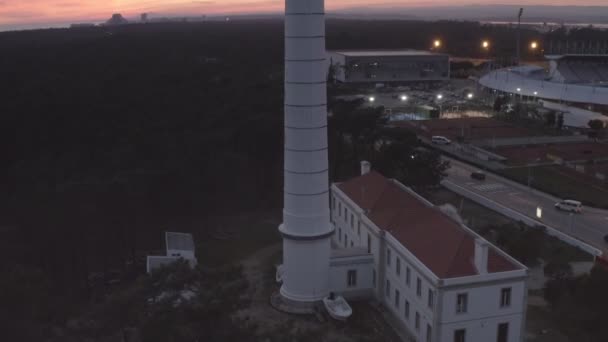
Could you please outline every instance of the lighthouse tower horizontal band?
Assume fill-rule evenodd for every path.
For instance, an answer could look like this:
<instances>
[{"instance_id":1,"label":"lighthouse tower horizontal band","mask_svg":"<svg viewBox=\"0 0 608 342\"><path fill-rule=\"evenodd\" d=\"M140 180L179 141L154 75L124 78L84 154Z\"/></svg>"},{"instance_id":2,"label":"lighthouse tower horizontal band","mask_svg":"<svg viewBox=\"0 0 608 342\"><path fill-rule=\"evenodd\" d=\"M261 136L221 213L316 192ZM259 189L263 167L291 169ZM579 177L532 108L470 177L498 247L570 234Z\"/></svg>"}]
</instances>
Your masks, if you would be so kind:
<instances>
[{"instance_id":1,"label":"lighthouse tower horizontal band","mask_svg":"<svg viewBox=\"0 0 608 342\"><path fill-rule=\"evenodd\" d=\"M328 294L328 287L330 248L330 237L333 232L333 227L330 222L329 201L326 89L324 0L286 0L285 25L285 109L284 184L284 199L283 222L279 229L283 236L283 283L280 292L283 297L291 301L300 302L312 302L320 300Z\"/></svg>"}]
</instances>

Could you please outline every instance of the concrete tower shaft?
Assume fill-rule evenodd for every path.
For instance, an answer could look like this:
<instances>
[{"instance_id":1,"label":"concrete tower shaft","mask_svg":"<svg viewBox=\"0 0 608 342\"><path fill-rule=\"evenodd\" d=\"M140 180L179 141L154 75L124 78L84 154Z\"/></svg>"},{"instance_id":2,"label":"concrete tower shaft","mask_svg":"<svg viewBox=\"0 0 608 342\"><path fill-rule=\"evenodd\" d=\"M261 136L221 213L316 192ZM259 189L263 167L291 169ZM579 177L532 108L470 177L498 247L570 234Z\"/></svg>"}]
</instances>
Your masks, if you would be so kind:
<instances>
[{"instance_id":1,"label":"concrete tower shaft","mask_svg":"<svg viewBox=\"0 0 608 342\"><path fill-rule=\"evenodd\" d=\"M292 301L305 302L316 301L327 295L330 246L330 236L333 232L333 227L330 222L327 139L327 103L325 62L326 58L325 39L324 0L286 0L285 25L285 101L284 200L283 223L279 229L283 236L283 284L280 295Z\"/></svg>"}]
</instances>

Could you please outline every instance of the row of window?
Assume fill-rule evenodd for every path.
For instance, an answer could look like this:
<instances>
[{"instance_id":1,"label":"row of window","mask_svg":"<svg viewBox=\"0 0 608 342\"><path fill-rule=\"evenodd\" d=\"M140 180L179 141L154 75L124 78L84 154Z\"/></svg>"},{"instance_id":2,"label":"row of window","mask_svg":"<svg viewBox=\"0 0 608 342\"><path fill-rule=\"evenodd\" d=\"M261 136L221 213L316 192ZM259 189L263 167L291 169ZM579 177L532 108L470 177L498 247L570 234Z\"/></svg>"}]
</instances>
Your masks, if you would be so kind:
<instances>
[{"instance_id":1,"label":"row of window","mask_svg":"<svg viewBox=\"0 0 608 342\"><path fill-rule=\"evenodd\" d=\"M456 313L468 313L468 293L458 293L456 300ZM499 305L500 308L505 308L510 307L511 303L511 287L507 287L505 288L501 288L500 294Z\"/></svg>"},{"instance_id":2,"label":"row of window","mask_svg":"<svg viewBox=\"0 0 608 342\"><path fill-rule=\"evenodd\" d=\"M398 289L394 289L394 306L397 311L399 311L400 303L401 303L400 292ZM404 316L409 326L410 312L410 303L406 298L404 301ZM414 329L418 332L420 331L420 314L417 310L415 313L414 325ZM426 335L426 341L430 342L432 338L432 328L430 324L427 324ZM388 299L391 295L390 289L391 290L390 280L387 280L386 285L386 289L385 293Z\"/></svg>"},{"instance_id":3,"label":"row of window","mask_svg":"<svg viewBox=\"0 0 608 342\"><path fill-rule=\"evenodd\" d=\"M342 203L338 201L338 216L344 219L345 222L350 225L351 229L354 230L354 221L355 223L354 214L352 213L351 212L349 217L349 212L347 207L342 208ZM335 211L336 205L336 197L332 195L331 209ZM357 223L357 230L359 237L360 235L360 228L361 226L359 220ZM349 220L350 217L350 222Z\"/></svg>"},{"instance_id":4,"label":"row of window","mask_svg":"<svg viewBox=\"0 0 608 342\"><path fill-rule=\"evenodd\" d=\"M508 340L509 323L499 323L497 327L497 337L496 342L507 342ZM455 342L467 342L467 333L466 329L458 329L454 331L453 340Z\"/></svg>"},{"instance_id":5,"label":"row of window","mask_svg":"<svg viewBox=\"0 0 608 342\"><path fill-rule=\"evenodd\" d=\"M421 278L417 276L416 279L416 293L417 297L422 298L422 282ZM432 309L434 302L434 291L429 288L427 298L427 303L428 307ZM401 259L397 256L395 256L395 273L399 278L401 275ZM405 282L408 287L411 287L411 270L409 266L406 266L405 271ZM391 265L392 256L392 252L390 248L387 248L387 257L386 261L387 265L387 269L390 269Z\"/></svg>"}]
</instances>

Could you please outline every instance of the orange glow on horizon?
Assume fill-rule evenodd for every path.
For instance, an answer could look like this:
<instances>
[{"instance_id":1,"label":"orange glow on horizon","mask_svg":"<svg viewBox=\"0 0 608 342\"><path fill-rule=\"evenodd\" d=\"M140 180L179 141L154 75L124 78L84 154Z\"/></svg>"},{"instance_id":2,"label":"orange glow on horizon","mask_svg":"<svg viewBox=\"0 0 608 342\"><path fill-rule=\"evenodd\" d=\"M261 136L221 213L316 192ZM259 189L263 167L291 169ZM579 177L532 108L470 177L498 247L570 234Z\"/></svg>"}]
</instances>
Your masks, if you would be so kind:
<instances>
[{"instance_id":1,"label":"orange glow on horizon","mask_svg":"<svg viewBox=\"0 0 608 342\"><path fill-rule=\"evenodd\" d=\"M129 18L135 18L141 13L149 13L151 17L169 16L174 15L192 16L222 14L242 14L280 12L284 10L284 0L104 0L0 0L0 25L46 23L76 22L85 21L100 21L108 19L114 13L120 13ZM326 0L326 7L329 11L351 7L368 7L372 8L393 7L426 7L452 5L466 5L471 4L472 0L432 0L428 1L414 0ZM537 4L566 5L571 4L571 0L536 0ZM509 3L516 0L484 0L476 2L489 5ZM605 5L606 0L586 0L588 5Z\"/></svg>"}]
</instances>

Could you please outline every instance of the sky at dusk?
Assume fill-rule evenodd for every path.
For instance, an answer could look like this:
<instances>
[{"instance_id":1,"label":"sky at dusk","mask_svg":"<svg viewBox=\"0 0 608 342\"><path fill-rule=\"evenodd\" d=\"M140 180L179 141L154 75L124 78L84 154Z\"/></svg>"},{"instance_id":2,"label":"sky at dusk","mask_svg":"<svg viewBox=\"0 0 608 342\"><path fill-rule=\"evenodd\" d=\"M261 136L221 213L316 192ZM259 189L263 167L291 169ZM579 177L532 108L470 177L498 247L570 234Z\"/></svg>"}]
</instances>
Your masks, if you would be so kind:
<instances>
[{"instance_id":1,"label":"sky at dusk","mask_svg":"<svg viewBox=\"0 0 608 342\"><path fill-rule=\"evenodd\" d=\"M282 11L284 7L284 0L0 0L0 26L15 26L37 24L45 24L86 21L106 20L113 13L121 13L127 17L134 17L144 12L159 16L168 15L185 15L259 13L275 12ZM326 0L326 9L333 10L361 6L385 7L392 6L410 6L415 7L471 4L472 0ZM535 0L533 4L546 5L608 5L608 0ZM478 4L518 4L512 0L474 0ZM518 1L523 2L530 6L529 1Z\"/></svg>"}]
</instances>

